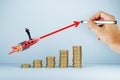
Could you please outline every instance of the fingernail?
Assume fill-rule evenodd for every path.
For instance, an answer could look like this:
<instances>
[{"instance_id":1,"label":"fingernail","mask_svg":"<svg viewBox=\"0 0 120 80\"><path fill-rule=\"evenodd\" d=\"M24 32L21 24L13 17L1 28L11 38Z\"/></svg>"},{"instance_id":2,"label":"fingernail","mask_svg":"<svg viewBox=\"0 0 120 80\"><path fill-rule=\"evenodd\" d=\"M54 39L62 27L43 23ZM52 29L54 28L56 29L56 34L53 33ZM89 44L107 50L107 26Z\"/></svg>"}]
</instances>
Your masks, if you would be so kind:
<instances>
[{"instance_id":1,"label":"fingernail","mask_svg":"<svg viewBox=\"0 0 120 80\"><path fill-rule=\"evenodd\" d=\"M98 40L102 40L99 38L98 36Z\"/></svg>"},{"instance_id":2,"label":"fingernail","mask_svg":"<svg viewBox=\"0 0 120 80\"><path fill-rule=\"evenodd\" d=\"M88 27L89 30L92 30L90 29L92 28Z\"/></svg>"}]
</instances>

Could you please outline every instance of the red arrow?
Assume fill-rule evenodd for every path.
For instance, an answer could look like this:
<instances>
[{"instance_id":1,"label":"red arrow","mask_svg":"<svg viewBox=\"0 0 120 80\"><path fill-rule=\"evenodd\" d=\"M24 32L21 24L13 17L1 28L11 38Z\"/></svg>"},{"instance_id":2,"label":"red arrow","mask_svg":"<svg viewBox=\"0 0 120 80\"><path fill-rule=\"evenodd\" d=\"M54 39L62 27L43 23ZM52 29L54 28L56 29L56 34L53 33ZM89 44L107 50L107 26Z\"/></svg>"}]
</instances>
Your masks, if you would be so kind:
<instances>
[{"instance_id":1,"label":"red arrow","mask_svg":"<svg viewBox=\"0 0 120 80\"><path fill-rule=\"evenodd\" d=\"M12 50L9 54L13 54L11 53L22 51L29 48L31 46L35 44L41 39L45 38L51 35L59 32L74 26L76 27L81 23L77 21L74 21L74 23L70 25L64 27L60 29L54 31L45 35L41 36L41 37L28 40L25 41L16 46L14 46L13 45Z\"/></svg>"},{"instance_id":2,"label":"red arrow","mask_svg":"<svg viewBox=\"0 0 120 80\"><path fill-rule=\"evenodd\" d=\"M77 21L74 21L73 24L66 26L60 29L54 31L45 35L41 36L40 39L42 39L51 35L57 33L66 29L74 26L76 27L81 23Z\"/></svg>"}]
</instances>

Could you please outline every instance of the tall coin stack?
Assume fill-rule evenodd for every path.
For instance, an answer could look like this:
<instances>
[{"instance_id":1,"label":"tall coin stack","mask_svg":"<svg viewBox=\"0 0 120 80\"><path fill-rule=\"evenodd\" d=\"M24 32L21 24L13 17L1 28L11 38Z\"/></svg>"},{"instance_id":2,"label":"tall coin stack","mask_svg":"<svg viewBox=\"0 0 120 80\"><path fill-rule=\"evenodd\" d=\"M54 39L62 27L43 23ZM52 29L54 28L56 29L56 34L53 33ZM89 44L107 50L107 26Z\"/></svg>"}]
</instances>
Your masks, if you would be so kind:
<instances>
[{"instance_id":1,"label":"tall coin stack","mask_svg":"<svg viewBox=\"0 0 120 80\"><path fill-rule=\"evenodd\" d=\"M82 66L82 47L80 46L73 46L73 67L76 68L81 68Z\"/></svg>"},{"instance_id":2,"label":"tall coin stack","mask_svg":"<svg viewBox=\"0 0 120 80\"><path fill-rule=\"evenodd\" d=\"M46 68L54 68L55 66L55 57L53 56L49 56L47 57L46 58Z\"/></svg>"},{"instance_id":3,"label":"tall coin stack","mask_svg":"<svg viewBox=\"0 0 120 80\"><path fill-rule=\"evenodd\" d=\"M33 63L33 67L36 68L42 68L42 60L34 60Z\"/></svg>"},{"instance_id":4,"label":"tall coin stack","mask_svg":"<svg viewBox=\"0 0 120 80\"><path fill-rule=\"evenodd\" d=\"M59 63L60 61L59 66L61 68L67 68L68 66L68 50L60 50L60 54Z\"/></svg>"}]
</instances>

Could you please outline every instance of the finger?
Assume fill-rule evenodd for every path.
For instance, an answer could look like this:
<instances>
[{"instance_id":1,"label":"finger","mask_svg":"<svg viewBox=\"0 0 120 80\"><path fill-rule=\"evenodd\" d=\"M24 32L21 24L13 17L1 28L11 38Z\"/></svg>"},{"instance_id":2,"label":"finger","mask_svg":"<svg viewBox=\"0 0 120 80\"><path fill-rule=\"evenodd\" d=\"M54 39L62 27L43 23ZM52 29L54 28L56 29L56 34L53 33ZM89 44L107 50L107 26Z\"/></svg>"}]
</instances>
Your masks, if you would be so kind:
<instances>
[{"instance_id":1,"label":"finger","mask_svg":"<svg viewBox=\"0 0 120 80\"><path fill-rule=\"evenodd\" d=\"M102 39L97 35L97 39L100 40Z\"/></svg>"},{"instance_id":2,"label":"finger","mask_svg":"<svg viewBox=\"0 0 120 80\"><path fill-rule=\"evenodd\" d=\"M115 17L102 11L100 11L94 15L89 19L93 20L115 20Z\"/></svg>"},{"instance_id":3,"label":"finger","mask_svg":"<svg viewBox=\"0 0 120 80\"><path fill-rule=\"evenodd\" d=\"M99 40L101 40L99 36L98 39Z\"/></svg>"},{"instance_id":4,"label":"finger","mask_svg":"<svg viewBox=\"0 0 120 80\"><path fill-rule=\"evenodd\" d=\"M91 17L90 19L93 20L100 20L101 19L100 14L101 12L100 11L98 12Z\"/></svg>"},{"instance_id":5,"label":"finger","mask_svg":"<svg viewBox=\"0 0 120 80\"><path fill-rule=\"evenodd\" d=\"M102 11L99 12L100 17L104 20L115 20L115 17Z\"/></svg>"},{"instance_id":6,"label":"finger","mask_svg":"<svg viewBox=\"0 0 120 80\"><path fill-rule=\"evenodd\" d=\"M88 24L90 29L93 30L96 34L100 34L99 33L101 29L100 27L96 25L93 21L89 20Z\"/></svg>"}]
</instances>

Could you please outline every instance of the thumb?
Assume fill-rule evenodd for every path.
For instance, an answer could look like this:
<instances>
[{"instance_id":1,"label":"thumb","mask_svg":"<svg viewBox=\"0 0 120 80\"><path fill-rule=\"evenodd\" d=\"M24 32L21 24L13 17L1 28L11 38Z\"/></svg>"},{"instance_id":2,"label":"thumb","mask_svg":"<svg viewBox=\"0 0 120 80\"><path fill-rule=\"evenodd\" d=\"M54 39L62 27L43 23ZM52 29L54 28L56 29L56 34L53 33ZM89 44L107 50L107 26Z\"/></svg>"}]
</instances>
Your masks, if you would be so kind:
<instances>
[{"instance_id":1,"label":"thumb","mask_svg":"<svg viewBox=\"0 0 120 80\"><path fill-rule=\"evenodd\" d=\"M89 28L95 32L96 33L100 33L98 32L102 29L93 22L95 21L89 20L88 23Z\"/></svg>"}]
</instances>

